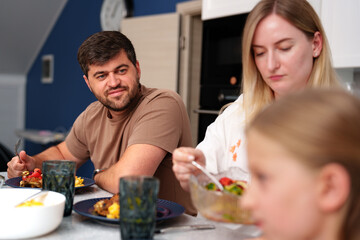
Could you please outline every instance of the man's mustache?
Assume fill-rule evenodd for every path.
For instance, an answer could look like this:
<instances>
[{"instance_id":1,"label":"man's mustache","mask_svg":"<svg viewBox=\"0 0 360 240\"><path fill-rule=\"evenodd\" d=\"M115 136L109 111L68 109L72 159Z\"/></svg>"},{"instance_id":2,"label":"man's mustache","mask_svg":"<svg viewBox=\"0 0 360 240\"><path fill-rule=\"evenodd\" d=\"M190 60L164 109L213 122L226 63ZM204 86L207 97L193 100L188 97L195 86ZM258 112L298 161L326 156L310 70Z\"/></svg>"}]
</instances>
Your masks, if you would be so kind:
<instances>
[{"instance_id":1,"label":"man's mustache","mask_svg":"<svg viewBox=\"0 0 360 240\"><path fill-rule=\"evenodd\" d=\"M106 91L106 95L108 95L109 92L112 91L119 89L123 89L126 90L129 88L126 86L122 86L121 85L114 87L110 88Z\"/></svg>"}]
</instances>

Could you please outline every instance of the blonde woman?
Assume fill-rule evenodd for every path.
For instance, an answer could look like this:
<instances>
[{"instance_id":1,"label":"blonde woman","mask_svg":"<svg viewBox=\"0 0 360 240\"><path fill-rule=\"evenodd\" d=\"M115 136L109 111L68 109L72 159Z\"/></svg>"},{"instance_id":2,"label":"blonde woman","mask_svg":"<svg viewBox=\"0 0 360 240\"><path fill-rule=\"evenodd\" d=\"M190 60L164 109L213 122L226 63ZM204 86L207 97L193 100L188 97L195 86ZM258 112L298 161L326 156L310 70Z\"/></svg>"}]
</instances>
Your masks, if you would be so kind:
<instances>
[{"instance_id":1,"label":"blonde woman","mask_svg":"<svg viewBox=\"0 0 360 240\"><path fill-rule=\"evenodd\" d=\"M269 240L273 239L280 240L288 239L295 240L315 239L338 240L354 240L360 239L360 114L360 100L343 90L308 89L303 92L287 96L274 103L257 115L247 128L247 149L250 170L252 177L251 184L243 199L242 205L251 210L256 223L263 231L265 239Z\"/></svg>"},{"instance_id":2,"label":"blonde woman","mask_svg":"<svg viewBox=\"0 0 360 240\"><path fill-rule=\"evenodd\" d=\"M245 24L242 46L243 56L243 75L242 84L243 94L220 115L208 128L204 140L195 148L178 148L173 153L173 169L183 188L188 190L188 179L196 170L191 161L195 160L212 172L217 173L225 170L232 166L236 166L247 170L244 127L260 111L275 100L290 93L306 88L326 88L334 86L340 86L335 73L332 67L329 46L325 33L318 16L307 0L263 0L258 3L250 13Z\"/></svg>"}]
</instances>

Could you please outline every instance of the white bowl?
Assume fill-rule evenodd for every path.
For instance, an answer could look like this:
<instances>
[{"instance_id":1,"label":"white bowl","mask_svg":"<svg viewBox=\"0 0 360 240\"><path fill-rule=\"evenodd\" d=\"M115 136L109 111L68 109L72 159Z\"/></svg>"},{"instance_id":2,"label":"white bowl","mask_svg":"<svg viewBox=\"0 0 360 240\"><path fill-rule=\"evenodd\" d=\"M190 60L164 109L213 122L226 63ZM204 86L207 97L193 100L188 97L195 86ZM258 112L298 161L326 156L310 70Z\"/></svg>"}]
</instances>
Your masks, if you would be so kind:
<instances>
[{"instance_id":1,"label":"white bowl","mask_svg":"<svg viewBox=\"0 0 360 240\"><path fill-rule=\"evenodd\" d=\"M0 211L1 215L0 220L0 239L20 239L37 237L48 233L56 229L60 224L63 218L65 203L65 196L59 193L51 191L49 193L45 198L43 206L25 207L19 207L15 208L15 205L30 196L40 191L39 189L4 188L6 189L0 189Z\"/></svg>"}]
</instances>

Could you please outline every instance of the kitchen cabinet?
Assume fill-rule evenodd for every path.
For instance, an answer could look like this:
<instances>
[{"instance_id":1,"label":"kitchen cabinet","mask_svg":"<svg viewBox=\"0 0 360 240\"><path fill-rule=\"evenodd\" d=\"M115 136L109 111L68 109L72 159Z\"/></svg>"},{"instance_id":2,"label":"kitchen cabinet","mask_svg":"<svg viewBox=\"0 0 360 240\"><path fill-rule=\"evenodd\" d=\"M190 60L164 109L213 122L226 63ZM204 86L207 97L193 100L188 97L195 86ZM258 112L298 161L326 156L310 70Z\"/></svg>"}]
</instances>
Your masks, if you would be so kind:
<instances>
[{"instance_id":1,"label":"kitchen cabinet","mask_svg":"<svg viewBox=\"0 0 360 240\"><path fill-rule=\"evenodd\" d=\"M202 5L202 20L207 20L222 17L245 13L250 12L255 5L260 1L258 0L207 0L203 0Z\"/></svg>"},{"instance_id":2,"label":"kitchen cabinet","mask_svg":"<svg viewBox=\"0 0 360 240\"><path fill-rule=\"evenodd\" d=\"M142 17L127 18L122 20L121 25L121 32L123 33L130 39L134 46L140 66L141 72L141 76L140 83L141 83L148 87L161 88L169 89L174 91L178 91L178 81L179 37L180 18L178 13L171 13L169 14L161 14Z\"/></svg>"},{"instance_id":3,"label":"kitchen cabinet","mask_svg":"<svg viewBox=\"0 0 360 240\"><path fill-rule=\"evenodd\" d=\"M360 28L357 23L360 23L360 0L308 0L318 14L321 20L328 38L332 54L334 68L353 68L360 67ZM260 0L203 0L202 11L202 19L205 20L222 17L249 12Z\"/></svg>"},{"instance_id":4,"label":"kitchen cabinet","mask_svg":"<svg viewBox=\"0 0 360 240\"><path fill-rule=\"evenodd\" d=\"M253 8L260 0L220 0L222 1L216 0L203 0L202 7L202 20L206 20L211 19L222 17L250 12ZM308 0L310 3L319 15L321 7L322 0Z\"/></svg>"},{"instance_id":5,"label":"kitchen cabinet","mask_svg":"<svg viewBox=\"0 0 360 240\"><path fill-rule=\"evenodd\" d=\"M335 68L351 68L360 67L360 28L358 24L360 23L360 0L341 0L343 1L335 0L324 0L321 2L320 17L329 41L333 59L333 64Z\"/></svg>"}]
</instances>

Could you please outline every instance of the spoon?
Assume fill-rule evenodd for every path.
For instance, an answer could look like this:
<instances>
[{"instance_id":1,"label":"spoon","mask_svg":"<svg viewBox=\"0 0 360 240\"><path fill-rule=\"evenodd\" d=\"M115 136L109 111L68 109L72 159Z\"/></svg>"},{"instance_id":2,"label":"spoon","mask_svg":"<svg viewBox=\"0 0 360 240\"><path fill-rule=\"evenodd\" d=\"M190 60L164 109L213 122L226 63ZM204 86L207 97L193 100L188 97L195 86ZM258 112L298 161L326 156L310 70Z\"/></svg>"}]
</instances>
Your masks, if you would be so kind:
<instances>
[{"instance_id":1,"label":"spoon","mask_svg":"<svg viewBox=\"0 0 360 240\"><path fill-rule=\"evenodd\" d=\"M221 183L206 169L195 161L192 161L192 164L203 172L206 176L210 178L217 187L219 190L223 191L224 189Z\"/></svg>"},{"instance_id":2,"label":"spoon","mask_svg":"<svg viewBox=\"0 0 360 240\"><path fill-rule=\"evenodd\" d=\"M34 199L35 199L39 198L38 199L39 202L43 202L49 191L47 190L42 190L38 192L37 193L30 196L24 200L14 206L17 207L22 204L28 201L30 201Z\"/></svg>"}]
</instances>

